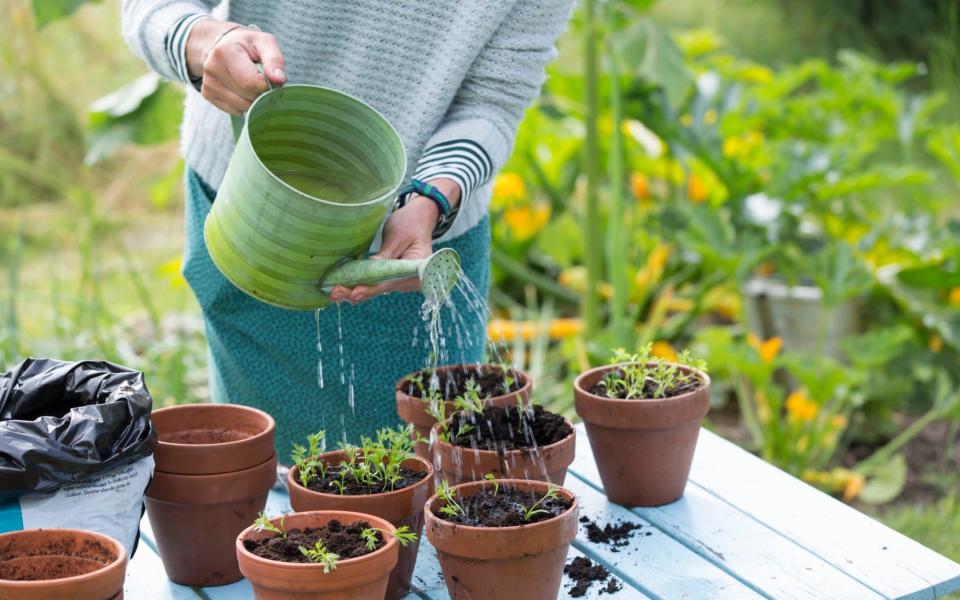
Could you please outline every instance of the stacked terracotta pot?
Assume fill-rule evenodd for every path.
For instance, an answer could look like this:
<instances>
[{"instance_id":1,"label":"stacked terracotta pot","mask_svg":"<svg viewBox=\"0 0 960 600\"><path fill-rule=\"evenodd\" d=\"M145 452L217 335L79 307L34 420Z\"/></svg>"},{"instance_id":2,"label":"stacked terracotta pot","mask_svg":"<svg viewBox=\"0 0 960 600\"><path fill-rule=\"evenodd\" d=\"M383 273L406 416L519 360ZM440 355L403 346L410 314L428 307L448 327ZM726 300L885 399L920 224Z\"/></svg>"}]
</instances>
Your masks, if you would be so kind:
<instances>
[{"instance_id":1,"label":"stacked terracotta pot","mask_svg":"<svg viewBox=\"0 0 960 600\"><path fill-rule=\"evenodd\" d=\"M237 536L254 521L265 506L269 491L276 481L276 457L274 447L274 419L264 412L243 406L220 404L179 405L154 411L152 418L159 437L155 455L156 471L145 498L149 519L166 572L171 580L189 586L212 586L228 584L243 578L237 562L235 546Z\"/></svg>"}]
</instances>

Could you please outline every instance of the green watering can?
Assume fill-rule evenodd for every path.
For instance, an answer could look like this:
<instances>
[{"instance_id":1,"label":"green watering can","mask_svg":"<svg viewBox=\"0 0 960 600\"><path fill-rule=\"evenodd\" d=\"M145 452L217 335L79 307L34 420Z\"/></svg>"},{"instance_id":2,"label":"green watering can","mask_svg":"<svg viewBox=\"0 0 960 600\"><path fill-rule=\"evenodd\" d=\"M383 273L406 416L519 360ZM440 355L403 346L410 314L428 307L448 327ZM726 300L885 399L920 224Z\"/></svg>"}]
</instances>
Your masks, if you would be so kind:
<instances>
[{"instance_id":1,"label":"green watering can","mask_svg":"<svg viewBox=\"0 0 960 600\"><path fill-rule=\"evenodd\" d=\"M288 309L310 310L330 305L328 294L335 285L375 284L418 275L424 295L432 302L442 302L456 284L460 270L460 257L453 249L444 249L423 260L361 260L391 208L406 171L407 161L403 145L394 127L372 107L344 93L324 87L295 84L269 90L251 105L245 120L234 121L238 141L203 231L210 256L223 275L241 290L265 302Z\"/></svg>"}]
</instances>

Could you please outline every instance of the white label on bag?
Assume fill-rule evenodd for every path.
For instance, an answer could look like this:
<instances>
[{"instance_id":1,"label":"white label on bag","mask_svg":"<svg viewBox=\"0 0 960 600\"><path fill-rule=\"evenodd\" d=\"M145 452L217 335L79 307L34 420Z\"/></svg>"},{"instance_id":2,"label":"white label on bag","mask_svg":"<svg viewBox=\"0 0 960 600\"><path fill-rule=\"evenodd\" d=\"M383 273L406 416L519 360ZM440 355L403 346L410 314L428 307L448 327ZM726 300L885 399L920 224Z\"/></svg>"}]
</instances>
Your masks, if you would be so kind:
<instances>
[{"instance_id":1,"label":"white label on bag","mask_svg":"<svg viewBox=\"0 0 960 600\"><path fill-rule=\"evenodd\" d=\"M53 493L21 496L19 501L24 529L45 528L78 528L108 535L121 542L130 556L135 542L142 513L143 494L154 470L154 461L152 455L132 463L76 484L65 486Z\"/></svg>"}]
</instances>

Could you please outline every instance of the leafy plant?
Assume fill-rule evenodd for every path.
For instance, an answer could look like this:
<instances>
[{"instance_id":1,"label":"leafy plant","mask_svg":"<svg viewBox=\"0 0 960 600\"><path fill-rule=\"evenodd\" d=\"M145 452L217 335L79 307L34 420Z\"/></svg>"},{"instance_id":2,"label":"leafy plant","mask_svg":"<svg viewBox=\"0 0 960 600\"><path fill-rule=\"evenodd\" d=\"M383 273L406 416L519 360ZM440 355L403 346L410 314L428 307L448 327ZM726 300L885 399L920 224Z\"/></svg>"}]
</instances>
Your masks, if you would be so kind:
<instances>
[{"instance_id":1,"label":"leafy plant","mask_svg":"<svg viewBox=\"0 0 960 600\"><path fill-rule=\"evenodd\" d=\"M297 468L301 485L307 487L310 480L312 480L318 472L321 478L326 477L326 464L320 459L320 455L323 451L322 443L325 435L325 431L321 431L308 435L308 443L307 448L299 444L294 444L291 458Z\"/></svg>"},{"instance_id":2,"label":"leafy plant","mask_svg":"<svg viewBox=\"0 0 960 600\"><path fill-rule=\"evenodd\" d=\"M559 486L551 483L544 495L531 506L524 508L523 519L524 521L529 522L534 517L540 514L548 514L548 510L539 507L545 502L552 499L556 499L558 495Z\"/></svg>"},{"instance_id":3,"label":"leafy plant","mask_svg":"<svg viewBox=\"0 0 960 600\"><path fill-rule=\"evenodd\" d=\"M274 525L264 511L261 511L258 517L254 523L256 532L264 531L268 531L276 534L283 538L287 538L287 533L284 526L284 521L285 517L281 516L279 526Z\"/></svg>"},{"instance_id":4,"label":"leafy plant","mask_svg":"<svg viewBox=\"0 0 960 600\"><path fill-rule=\"evenodd\" d=\"M498 495L499 489L499 482L496 477L493 473L488 473L484 475L484 479L492 483L494 487L494 496Z\"/></svg>"},{"instance_id":5,"label":"leafy plant","mask_svg":"<svg viewBox=\"0 0 960 600\"><path fill-rule=\"evenodd\" d=\"M323 564L323 570L326 575L331 571L336 569L337 562L339 559L339 555L330 551L325 545L322 540L317 540L311 549L300 545L299 550L310 562Z\"/></svg>"},{"instance_id":6,"label":"leafy plant","mask_svg":"<svg viewBox=\"0 0 960 600\"><path fill-rule=\"evenodd\" d=\"M651 398L664 398L702 383L695 371L681 368L685 365L700 371L706 371L706 363L702 360L693 360L688 349L683 351L676 362L667 361L652 354L653 344L647 344L636 353L629 353L621 348L616 350L611 364L620 365L606 374L602 380L607 397L632 399Z\"/></svg>"},{"instance_id":7,"label":"leafy plant","mask_svg":"<svg viewBox=\"0 0 960 600\"><path fill-rule=\"evenodd\" d=\"M451 488L447 480L443 480L437 485L436 492L437 496L446 503L438 511L443 515L450 517L462 516L466 513L463 508L455 499Z\"/></svg>"},{"instance_id":8,"label":"leafy plant","mask_svg":"<svg viewBox=\"0 0 960 600\"><path fill-rule=\"evenodd\" d=\"M392 535L403 548L417 539L417 535L411 531L407 525L397 528L394 533L377 528L366 528L361 531L361 537L364 539L366 548L373 551L377 546L379 542L377 533L379 532L382 535Z\"/></svg>"}]
</instances>

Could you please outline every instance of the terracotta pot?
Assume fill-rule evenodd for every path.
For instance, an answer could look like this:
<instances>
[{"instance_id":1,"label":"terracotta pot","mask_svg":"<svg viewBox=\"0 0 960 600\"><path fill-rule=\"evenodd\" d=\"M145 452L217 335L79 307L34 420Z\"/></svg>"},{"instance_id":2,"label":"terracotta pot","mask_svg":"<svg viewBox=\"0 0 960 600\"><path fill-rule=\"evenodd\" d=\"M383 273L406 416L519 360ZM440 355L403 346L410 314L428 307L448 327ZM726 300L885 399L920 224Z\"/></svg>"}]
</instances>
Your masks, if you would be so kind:
<instances>
[{"instance_id":1,"label":"terracotta pot","mask_svg":"<svg viewBox=\"0 0 960 600\"><path fill-rule=\"evenodd\" d=\"M0 598L7 600L49 600L53 599L88 600L122 600L127 560L127 554L122 544L109 536L87 531L67 529L33 529L0 535ZM25 580L7 579L14 577L30 577L39 579Z\"/></svg>"},{"instance_id":2,"label":"terracotta pot","mask_svg":"<svg viewBox=\"0 0 960 600\"><path fill-rule=\"evenodd\" d=\"M558 492L573 501L572 507L557 517L529 525L496 528L476 527L455 524L438 517L435 511L441 502L436 495L430 499L425 507L426 535L436 550L451 600L556 600L560 588L567 551L578 530L578 503L575 495L562 487ZM501 486L546 493L548 483L525 480L500 480ZM468 496L493 485L483 480L453 487L461 496Z\"/></svg>"},{"instance_id":3,"label":"terracotta pot","mask_svg":"<svg viewBox=\"0 0 960 600\"><path fill-rule=\"evenodd\" d=\"M238 533L251 524L265 507L269 491L276 481L276 459L274 455L268 460L254 467L228 473L205 475L185 475L156 472L145 498L147 511L164 567L170 579L183 585L198 586L212 586L229 584L242 578L233 549L234 541Z\"/></svg>"},{"instance_id":4,"label":"terracotta pot","mask_svg":"<svg viewBox=\"0 0 960 600\"><path fill-rule=\"evenodd\" d=\"M412 575L415 566L423 524L423 509L426 501L433 493L433 468L428 460L417 457L403 462L402 467L425 472L424 478L414 485L392 492L368 495L345 495L322 493L305 488L300 484L298 467L294 467L289 471L287 481L291 505L295 512L323 510L341 511L351 510L385 519L398 528L405 525L418 536L416 541L400 548L398 561L390 576L386 600L396 600L405 597L409 592ZM334 451L322 454L322 459L327 465L338 466L345 458L344 451Z\"/></svg>"},{"instance_id":5,"label":"terracotta pot","mask_svg":"<svg viewBox=\"0 0 960 600\"><path fill-rule=\"evenodd\" d=\"M657 506L672 502L682 497L688 477L702 419L709 410L710 378L706 373L696 371L705 384L691 392L664 399L635 399L625 400L604 398L589 392L616 365L596 368L579 375L574 384L576 411L584 422L606 495L612 501L625 506Z\"/></svg>"},{"instance_id":6,"label":"terracotta pot","mask_svg":"<svg viewBox=\"0 0 960 600\"><path fill-rule=\"evenodd\" d=\"M560 485L564 482L567 469L574 459L576 436L574 431L560 441L540 448L536 451L529 449L509 451L501 454L495 451L479 450L457 446L439 439L439 423L433 427L433 434L436 440L434 447L434 458L442 475L451 485L482 480L487 473L492 473L499 478L547 481Z\"/></svg>"},{"instance_id":7,"label":"terracotta pot","mask_svg":"<svg viewBox=\"0 0 960 600\"><path fill-rule=\"evenodd\" d=\"M399 546L392 535L386 535L387 542L375 551L361 557L338 561L334 570L324 574L322 565L273 561L256 556L245 549L242 542L246 539L260 539L276 535L266 531L257 532L251 525L236 538L235 551L242 572L249 580L257 600L315 599L322 600L383 600L390 575L397 562ZM287 530L320 527L335 519L347 524L366 520L373 527L391 532L396 530L388 521L371 515L345 511L315 511L289 514L284 517L284 526ZM279 525L280 517L271 521Z\"/></svg>"},{"instance_id":8,"label":"terracotta pot","mask_svg":"<svg viewBox=\"0 0 960 600\"><path fill-rule=\"evenodd\" d=\"M429 439L431 428L436 424L436 420L426 412L426 403L419 397L408 394L408 385L406 376L395 385L397 413L404 422L413 424L415 433L425 439ZM525 403L529 401L532 392L533 382L529 375L519 370L514 370L521 385L520 389L509 394L492 397L484 402L486 406L513 406L518 404L518 399L522 398ZM470 364L444 366L437 369L438 373L476 370L476 365ZM415 448L417 455L428 459L432 458L428 444L417 444ZM501 368L497 365L486 364L481 367L484 371L495 370L502 373ZM447 414L453 411L453 401L446 401Z\"/></svg>"},{"instance_id":9,"label":"terracotta pot","mask_svg":"<svg viewBox=\"0 0 960 600\"><path fill-rule=\"evenodd\" d=\"M158 445L154 456L157 471L176 474L195 475L225 473L248 468L262 463L274 455L274 419L263 411L239 405L221 404L188 404L154 410L151 419L158 433Z\"/></svg>"}]
</instances>

